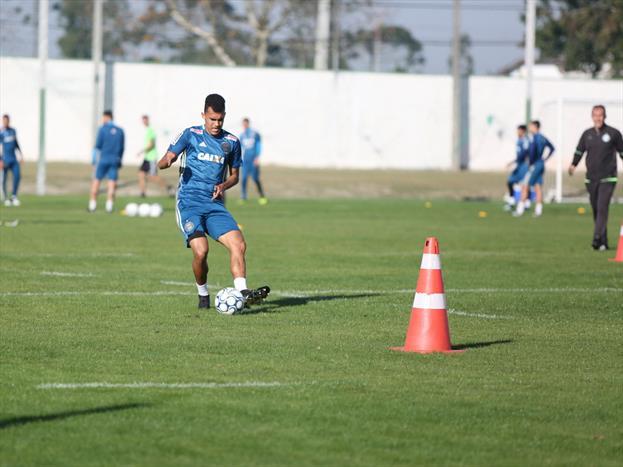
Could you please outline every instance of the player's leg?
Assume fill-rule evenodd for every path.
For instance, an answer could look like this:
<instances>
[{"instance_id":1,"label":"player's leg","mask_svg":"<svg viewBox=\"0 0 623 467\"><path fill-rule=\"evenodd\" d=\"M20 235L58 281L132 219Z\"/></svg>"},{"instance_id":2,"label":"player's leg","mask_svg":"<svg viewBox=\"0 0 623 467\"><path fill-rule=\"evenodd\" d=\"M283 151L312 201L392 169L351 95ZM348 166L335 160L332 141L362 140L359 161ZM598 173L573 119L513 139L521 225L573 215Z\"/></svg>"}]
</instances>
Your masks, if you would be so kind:
<instances>
[{"instance_id":1,"label":"player's leg","mask_svg":"<svg viewBox=\"0 0 623 467\"><path fill-rule=\"evenodd\" d=\"M521 191L521 196L519 201L517 204L516 211L512 214L515 216L522 216L525 210L526 202L529 196L529 182L531 174L530 169L526 173L522 182Z\"/></svg>"},{"instance_id":2,"label":"player's leg","mask_svg":"<svg viewBox=\"0 0 623 467\"><path fill-rule=\"evenodd\" d=\"M139 168L138 175L138 179L140 195L142 198L146 197L146 178L145 165L146 161L145 160Z\"/></svg>"},{"instance_id":3,"label":"player's leg","mask_svg":"<svg viewBox=\"0 0 623 467\"><path fill-rule=\"evenodd\" d=\"M203 232L198 231L188 240L188 245L193 253L192 268L198 292L199 303L198 304L198 308L210 308L208 286L207 285L208 265L207 260L209 249L208 241Z\"/></svg>"},{"instance_id":4,"label":"player's leg","mask_svg":"<svg viewBox=\"0 0 623 467\"><path fill-rule=\"evenodd\" d=\"M235 289L242 290L247 289L246 278L246 262L245 258L246 250L246 243L242 234L238 229L232 230L218 237L218 241L226 247L229 252L230 258L230 269L234 282Z\"/></svg>"},{"instance_id":5,"label":"player's leg","mask_svg":"<svg viewBox=\"0 0 623 467\"><path fill-rule=\"evenodd\" d=\"M16 162L12 166L12 173L13 181L11 201L13 206L18 206L21 204L17 196L21 179L21 168L20 163Z\"/></svg>"},{"instance_id":6,"label":"player's leg","mask_svg":"<svg viewBox=\"0 0 623 467\"><path fill-rule=\"evenodd\" d=\"M99 163L96 168L93 180L92 180L90 192L90 196L88 208L88 212L94 212L96 209L97 200L96 202L97 197L100 187L101 181L104 177L106 168L103 163Z\"/></svg>"},{"instance_id":7,"label":"player's leg","mask_svg":"<svg viewBox=\"0 0 623 467\"><path fill-rule=\"evenodd\" d=\"M253 168L252 177L254 182L256 186L260 197L259 200L259 204L263 205L267 203L267 199L265 196L262 185L260 179L260 167L258 166L254 166Z\"/></svg>"},{"instance_id":8,"label":"player's leg","mask_svg":"<svg viewBox=\"0 0 623 467\"><path fill-rule=\"evenodd\" d=\"M245 201L247 198L247 186L249 174L249 168L244 164L243 163L241 170L241 200Z\"/></svg>"},{"instance_id":9,"label":"player's leg","mask_svg":"<svg viewBox=\"0 0 623 467\"><path fill-rule=\"evenodd\" d=\"M598 249L600 245L600 234L597 227L598 204L599 198L599 188L600 184L599 181L588 181L586 184L592 211L594 223L594 230L592 244L593 249Z\"/></svg>"},{"instance_id":10,"label":"player's leg","mask_svg":"<svg viewBox=\"0 0 623 467\"><path fill-rule=\"evenodd\" d=\"M612 195L613 195L616 183L608 182L598 183L597 212L595 222L595 238L599 240L599 249L603 250L609 248L607 236L607 227L609 212L609 207Z\"/></svg>"},{"instance_id":11,"label":"player's leg","mask_svg":"<svg viewBox=\"0 0 623 467\"><path fill-rule=\"evenodd\" d=\"M11 206L11 200L9 196L8 197L7 186L7 182L9 169L9 165L5 163L3 166L2 171L2 190L5 206Z\"/></svg>"},{"instance_id":12,"label":"player's leg","mask_svg":"<svg viewBox=\"0 0 623 467\"><path fill-rule=\"evenodd\" d=\"M536 202L534 214L537 218L538 217L542 215L543 208L542 199L543 199L542 192L542 184L538 183L534 184L534 189L536 197Z\"/></svg>"},{"instance_id":13,"label":"player's leg","mask_svg":"<svg viewBox=\"0 0 623 467\"><path fill-rule=\"evenodd\" d=\"M107 191L106 212L111 213L113 210L113 208L116 192L118 176L118 166L115 164L110 164L107 174L107 180L108 178L107 187Z\"/></svg>"}]
</instances>

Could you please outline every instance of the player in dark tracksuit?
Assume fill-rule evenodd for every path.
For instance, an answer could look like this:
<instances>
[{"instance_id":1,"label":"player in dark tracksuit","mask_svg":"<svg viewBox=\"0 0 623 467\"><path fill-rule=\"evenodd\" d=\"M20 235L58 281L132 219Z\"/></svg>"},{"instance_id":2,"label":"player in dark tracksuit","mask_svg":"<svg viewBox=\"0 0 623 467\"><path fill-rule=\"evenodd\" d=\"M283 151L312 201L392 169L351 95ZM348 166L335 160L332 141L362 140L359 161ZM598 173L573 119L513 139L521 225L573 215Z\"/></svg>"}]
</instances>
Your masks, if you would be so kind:
<instances>
[{"instance_id":1,"label":"player in dark tracksuit","mask_svg":"<svg viewBox=\"0 0 623 467\"><path fill-rule=\"evenodd\" d=\"M23 159L23 156L17 138L16 130L10 126L10 116L5 114L2 118L3 125L0 129L0 169L3 175L1 188L6 199L5 206L18 206L21 204L17 196L21 177L20 165ZM12 171L13 183L11 196L9 199L6 185L7 183L7 176L9 171ZM20 157L16 156L19 151Z\"/></svg>"},{"instance_id":2,"label":"player in dark tracksuit","mask_svg":"<svg viewBox=\"0 0 623 467\"><path fill-rule=\"evenodd\" d=\"M569 175L572 175L585 152L587 170L585 183L589 194L595 225L592 245L594 249L603 251L608 249L607 228L609 206L617 181L617 167L616 152L623 158L623 139L620 131L605 124L606 112L605 107L601 105L593 106L592 113L593 127L584 131L580 139L571 164L568 169Z\"/></svg>"}]
</instances>

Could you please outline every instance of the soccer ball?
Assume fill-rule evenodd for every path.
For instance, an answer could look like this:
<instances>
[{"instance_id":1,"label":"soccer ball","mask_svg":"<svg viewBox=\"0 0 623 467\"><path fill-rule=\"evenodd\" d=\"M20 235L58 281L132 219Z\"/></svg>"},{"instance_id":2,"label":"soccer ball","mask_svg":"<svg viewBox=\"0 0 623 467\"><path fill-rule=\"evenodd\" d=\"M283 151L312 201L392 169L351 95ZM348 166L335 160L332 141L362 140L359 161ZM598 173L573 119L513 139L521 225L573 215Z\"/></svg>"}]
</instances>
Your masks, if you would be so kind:
<instances>
[{"instance_id":1,"label":"soccer ball","mask_svg":"<svg viewBox=\"0 0 623 467\"><path fill-rule=\"evenodd\" d=\"M138 207L138 215L141 217L148 217L150 214L151 208L149 204L145 203L141 203Z\"/></svg>"},{"instance_id":2,"label":"soccer ball","mask_svg":"<svg viewBox=\"0 0 623 467\"><path fill-rule=\"evenodd\" d=\"M149 213L150 217L160 217L163 213L163 209L161 205L157 203L155 203L150 206L150 211Z\"/></svg>"},{"instance_id":3,"label":"soccer ball","mask_svg":"<svg viewBox=\"0 0 623 467\"><path fill-rule=\"evenodd\" d=\"M130 217L135 217L138 213L139 206L135 203L130 203L126 205L125 210L126 215Z\"/></svg>"},{"instance_id":4,"label":"soccer ball","mask_svg":"<svg viewBox=\"0 0 623 467\"><path fill-rule=\"evenodd\" d=\"M241 293L234 288L228 287L219 291L216 296L215 303L215 307L218 313L227 315L231 315L241 313L244 307L244 299Z\"/></svg>"}]
</instances>

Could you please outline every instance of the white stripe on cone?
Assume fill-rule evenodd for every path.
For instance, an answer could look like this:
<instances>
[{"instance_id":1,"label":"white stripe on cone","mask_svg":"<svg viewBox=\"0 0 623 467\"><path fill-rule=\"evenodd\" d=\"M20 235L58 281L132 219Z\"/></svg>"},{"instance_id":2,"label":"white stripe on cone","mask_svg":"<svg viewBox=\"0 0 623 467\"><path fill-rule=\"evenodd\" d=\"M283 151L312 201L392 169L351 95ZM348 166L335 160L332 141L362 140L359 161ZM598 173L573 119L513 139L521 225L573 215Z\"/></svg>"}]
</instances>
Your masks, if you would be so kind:
<instances>
[{"instance_id":1,"label":"white stripe on cone","mask_svg":"<svg viewBox=\"0 0 623 467\"><path fill-rule=\"evenodd\" d=\"M440 256L437 254L432 254L424 253L422 257L421 269L436 270L442 269L441 268Z\"/></svg>"},{"instance_id":2,"label":"white stripe on cone","mask_svg":"<svg viewBox=\"0 0 623 467\"><path fill-rule=\"evenodd\" d=\"M438 294L434 294L416 293L413 304L413 308L426 309L435 309L446 310L446 301L444 293Z\"/></svg>"}]
</instances>

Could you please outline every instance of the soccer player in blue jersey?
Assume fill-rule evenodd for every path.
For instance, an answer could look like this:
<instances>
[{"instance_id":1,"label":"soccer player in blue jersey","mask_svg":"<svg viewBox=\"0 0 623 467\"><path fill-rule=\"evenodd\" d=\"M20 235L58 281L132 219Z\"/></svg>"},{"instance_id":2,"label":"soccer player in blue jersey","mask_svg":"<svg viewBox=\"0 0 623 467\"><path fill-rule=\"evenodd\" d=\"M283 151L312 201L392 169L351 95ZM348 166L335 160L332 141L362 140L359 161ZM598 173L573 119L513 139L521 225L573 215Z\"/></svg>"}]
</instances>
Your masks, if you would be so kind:
<instances>
[{"instance_id":1,"label":"soccer player in blue jersey","mask_svg":"<svg viewBox=\"0 0 623 467\"><path fill-rule=\"evenodd\" d=\"M540 132L540 123L537 119L529 123L531 136L529 151L529 167L524 179L521 201L518 203L515 215L519 216L523 215L525 208L525 204L528 198L531 188L534 187L536 198L536 203L534 215L538 217L542 215L543 206L542 202L543 198L542 187L545 168L545 162L553 155L555 148L551 142ZM549 150L545 156L545 149Z\"/></svg>"},{"instance_id":2,"label":"soccer player in blue jersey","mask_svg":"<svg viewBox=\"0 0 623 467\"><path fill-rule=\"evenodd\" d=\"M259 133L250 127L250 122L248 118L244 118L242 122L243 127L243 131L240 136L240 140L242 148L242 155L243 161L242 165L241 196L242 204L247 200L247 182L250 175L255 183L260 196L258 201L260 205L265 205L268 201L264 194L260 178L260 168L261 138Z\"/></svg>"},{"instance_id":3,"label":"soccer player in blue jersey","mask_svg":"<svg viewBox=\"0 0 623 467\"><path fill-rule=\"evenodd\" d=\"M108 178L106 212L112 213L118 177L118 171L122 164L122 160L125 144L125 139L123 130L113 123L113 116L112 111L108 110L103 112L103 124L98 131L95 148L93 152L93 163L96 167L93 181L92 181L88 211L93 213L96 209L97 201L96 201L101 182L103 178Z\"/></svg>"},{"instance_id":4,"label":"soccer player in blue jersey","mask_svg":"<svg viewBox=\"0 0 623 467\"><path fill-rule=\"evenodd\" d=\"M0 130L0 168L3 174L2 187L3 193L5 197L5 206L18 206L21 204L17 196L21 177L20 165L23 160L23 155L17 139L16 130L10 126L10 117L6 113L2 118L3 127ZM7 177L9 170L12 174L12 179L13 183L11 196L7 197ZM19 151L19 159L16 152Z\"/></svg>"},{"instance_id":5,"label":"soccer player in blue jersey","mask_svg":"<svg viewBox=\"0 0 623 467\"><path fill-rule=\"evenodd\" d=\"M239 139L222 128L225 116L225 99L217 94L211 94L206 97L202 114L205 125L188 127L176 137L158 163L159 169L167 169L181 156L179 185L176 206L176 216L179 227L184 235L187 247L191 249L193 254L192 266L199 297L198 308L210 308L210 302L207 284L208 265L207 258L209 246L206 234L226 247L230 255L230 268L235 288L241 292L247 305L261 302L271 290L266 286L253 290L248 289L246 279L246 242L236 222L223 203L223 193L238 183L241 163L241 149Z\"/></svg>"},{"instance_id":6,"label":"soccer player in blue jersey","mask_svg":"<svg viewBox=\"0 0 623 467\"><path fill-rule=\"evenodd\" d=\"M516 159L509 164L509 166L514 165L515 166L513 171L509 176L507 180L508 194L505 198L505 200L508 206L515 206L514 185L519 183L523 180L528 169L528 165L529 147L530 143L526 133L527 133L527 129L526 125L519 125L517 128Z\"/></svg>"}]
</instances>

